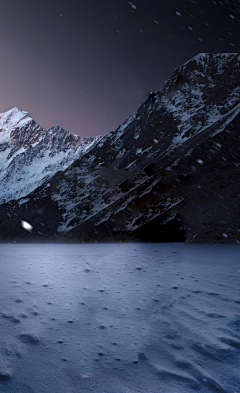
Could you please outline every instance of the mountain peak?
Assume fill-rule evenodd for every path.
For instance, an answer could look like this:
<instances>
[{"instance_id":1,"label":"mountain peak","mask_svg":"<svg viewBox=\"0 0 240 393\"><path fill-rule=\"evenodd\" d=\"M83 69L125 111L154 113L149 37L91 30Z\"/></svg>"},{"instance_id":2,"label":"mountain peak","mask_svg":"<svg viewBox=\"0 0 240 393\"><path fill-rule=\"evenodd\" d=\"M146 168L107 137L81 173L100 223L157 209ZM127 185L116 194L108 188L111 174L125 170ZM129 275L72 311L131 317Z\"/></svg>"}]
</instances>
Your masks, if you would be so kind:
<instances>
[{"instance_id":1,"label":"mountain peak","mask_svg":"<svg viewBox=\"0 0 240 393\"><path fill-rule=\"evenodd\" d=\"M10 138L10 133L13 129L17 127L21 128L32 120L33 120L29 113L26 111L20 111L16 106L8 111L0 114L0 132L4 132L4 131L8 133Z\"/></svg>"},{"instance_id":2,"label":"mountain peak","mask_svg":"<svg viewBox=\"0 0 240 393\"><path fill-rule=\"evenodd\" d=\"M202 64L202 61L207 61L211 60L215 63L226 63L233 59L235 57L239 57L239 53L224 53L206 53L202 52L204 53L199 53L192 58L190 59L181 66L182 67L194 61L195 62L199 64Z\"/></svg>"},{"instance_id":3,"label":"mountain peak","mask_svg":"<svg viewBox=\"0 0 240 393\"><path fill-rule=\"evenodd\" d=\"M190 75L193 74L192 78L196 78L195 77L196 72L202 72L207 78L211 74L213 76L220 75L227 69L232 67L232 61L238 68L240 60L240 55L237 53L200 53L195 56L179 67L175 69L175 71Z\"/></svg>"}]
</instances>

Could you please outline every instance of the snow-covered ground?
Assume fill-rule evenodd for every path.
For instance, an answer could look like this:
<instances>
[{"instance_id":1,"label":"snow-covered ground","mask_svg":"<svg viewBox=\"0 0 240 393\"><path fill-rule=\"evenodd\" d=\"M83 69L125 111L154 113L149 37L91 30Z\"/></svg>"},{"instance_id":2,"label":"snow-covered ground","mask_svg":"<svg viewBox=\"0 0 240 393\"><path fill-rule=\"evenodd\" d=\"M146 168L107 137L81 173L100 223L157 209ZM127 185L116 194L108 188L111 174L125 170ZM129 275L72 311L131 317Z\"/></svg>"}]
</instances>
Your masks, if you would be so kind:
<instances>
[{"instance_id":1,"label":"snow-covered ground","mask_svg":"<svg viewBox=\"0 0 240 393\"><path fill-rule=\"evenodd\" d=\"M0 285L0 391L15 393L73 393L77 392L120 393L187 393L196 390L203 392L240 392L240 249L238 245L209 245L159 244L30 244L26 245L14 244L0 245L1 268Z\"/></svg>"}]
</instances>

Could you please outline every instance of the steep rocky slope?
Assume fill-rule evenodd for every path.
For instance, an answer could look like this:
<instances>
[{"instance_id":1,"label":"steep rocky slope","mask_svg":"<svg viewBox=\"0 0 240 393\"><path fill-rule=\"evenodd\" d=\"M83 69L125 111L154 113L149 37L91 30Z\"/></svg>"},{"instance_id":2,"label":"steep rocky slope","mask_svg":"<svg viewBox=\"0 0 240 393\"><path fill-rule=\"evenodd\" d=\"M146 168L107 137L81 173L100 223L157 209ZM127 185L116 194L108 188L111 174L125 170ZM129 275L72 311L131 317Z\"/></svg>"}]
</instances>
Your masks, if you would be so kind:
<instances>
[{"instance_id":1,"label":"steep rocky slope","mask_svg":"<svg viewBox=\"0 0 240 393\"><path fill-rule=\"evenodd\" d=\"M62 168L22 198L16 198L0 206L0 231L2 240L35 241L113 241L141 240L150 241L225 242L240 242L240 181L239 177L240 99L240 54L200 54L183 65L177 68L161 90L151 94L135 113L131 115L123 125L97 140L64 170ZM22 219L29 221L33 226L32 232L28 232L21 228L20 223Z\"/></svg>"}]
</instances>

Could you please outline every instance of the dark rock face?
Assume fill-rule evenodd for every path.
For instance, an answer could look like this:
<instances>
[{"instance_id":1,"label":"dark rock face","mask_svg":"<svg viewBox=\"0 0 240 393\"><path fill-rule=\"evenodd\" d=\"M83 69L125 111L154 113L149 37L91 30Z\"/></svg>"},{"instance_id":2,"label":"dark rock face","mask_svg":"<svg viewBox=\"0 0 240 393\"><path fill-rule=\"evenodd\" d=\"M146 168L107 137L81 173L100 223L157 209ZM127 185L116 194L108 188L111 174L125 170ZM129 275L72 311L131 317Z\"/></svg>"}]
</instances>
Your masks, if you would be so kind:
<instances>
[{"instance_id":1,"label":"dark rock face","mask_svg":"<svg viewBox=\"0 0 240 393\"><path fill-rule=\"evenodd\" d=\"M116 130L96 139L91 147L87 149L64 170L61 169L43 182L29 194L0 205L0 235L2 241L12 240L21 241L79 241L83 242L100 241L175 241L198 242L240 242L240 177L239 173L240 103L240 56L236 54L200 54L175 70L173 75L159 92L151 93L147 99L127 121ZM31 223L33 229L30 233L21 228L20 220L25 220Z\"/></svg>"}]
</instances>

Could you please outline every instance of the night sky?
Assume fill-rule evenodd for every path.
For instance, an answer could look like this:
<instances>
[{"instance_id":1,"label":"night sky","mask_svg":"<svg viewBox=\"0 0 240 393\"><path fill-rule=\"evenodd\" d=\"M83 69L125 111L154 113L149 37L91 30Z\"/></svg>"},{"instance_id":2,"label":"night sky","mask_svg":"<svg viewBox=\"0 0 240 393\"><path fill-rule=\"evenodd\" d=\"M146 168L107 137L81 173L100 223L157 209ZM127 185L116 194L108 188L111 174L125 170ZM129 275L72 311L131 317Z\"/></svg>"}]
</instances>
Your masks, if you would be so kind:
<instances>
[{"instance_id":1,"label":"night sky","mask_svg":"<svg viewBox=\"0 0 240 393\"><path fill-rule=\"evenodd\" d=\"M104 134L117 128L145 99L150 91L156 91L163 87L164 81L173 73L174 69L200 52L240 52L240 2L236 0L213 1L209 0L134 0L130 2L121 0L0 0L0 113L17 106L21 110L27 110L35 120L45 128L59 124L71 132L84 136Z\"/></svg>"}]
</instances>

